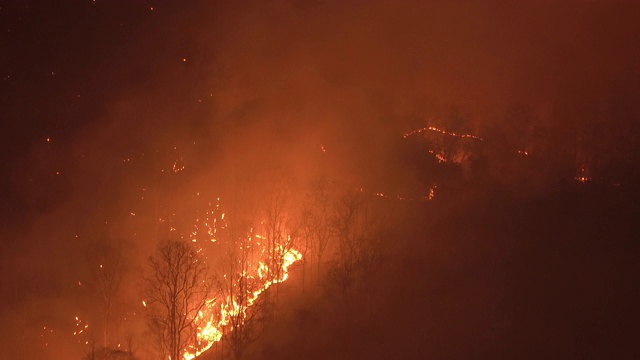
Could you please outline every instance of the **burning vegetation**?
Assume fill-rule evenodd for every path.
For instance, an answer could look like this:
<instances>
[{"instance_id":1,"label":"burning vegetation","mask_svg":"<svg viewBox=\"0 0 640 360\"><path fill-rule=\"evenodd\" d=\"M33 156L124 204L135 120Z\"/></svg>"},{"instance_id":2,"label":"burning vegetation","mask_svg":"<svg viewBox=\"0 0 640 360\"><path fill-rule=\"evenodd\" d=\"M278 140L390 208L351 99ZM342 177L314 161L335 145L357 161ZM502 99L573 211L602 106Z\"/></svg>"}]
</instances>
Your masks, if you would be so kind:
<instances>
[{"instance_id":1,"label":"burning vegetation","mask_svg":"<svg viewBox=\"0 0 640 360\"><path fill-rule=\"evenodd\" d=\"M444 2L251 1L235 4L216 1L148 2L77 1L64 4L0 2L0 108L4 110L2 143L0 288L1 358L35 360L402 359L638 358L634 334L637 278L640 153L640 56L636 49L640 6L631 3L579 2L504 4L451 4Z\"/></svg>"}]
</instances>

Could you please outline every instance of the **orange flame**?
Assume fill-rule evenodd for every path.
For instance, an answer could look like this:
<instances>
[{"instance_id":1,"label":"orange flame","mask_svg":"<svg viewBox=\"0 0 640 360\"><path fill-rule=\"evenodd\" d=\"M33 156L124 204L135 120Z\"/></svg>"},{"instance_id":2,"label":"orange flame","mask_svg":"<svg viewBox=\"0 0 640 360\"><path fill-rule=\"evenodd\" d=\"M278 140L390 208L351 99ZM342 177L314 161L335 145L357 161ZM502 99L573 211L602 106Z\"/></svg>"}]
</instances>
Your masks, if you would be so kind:
<instances>
[{"instance_id":1,"label":"orange flame","mask_svg":"<svg viewBox=\"0 0 640 360\"><path fill-rule=\"evenodd\" d=\"M240 276L255 282L257 287L249 290L243 303L239 305L235 296L228 294L221 298L211 298L205 301L205 307L198 312L193 322L197 329L196 340L183 353L183 360L191 360L208 350L217 342L221 340L225 332L234 331L231 320L238 317L244 319L247 311L257 300L260 295L273 285L287 280L290 266L302 258L302 254L297 250L279 243L270 245L276 248L267 249L267 242L259 241L267 237L255 233L251 227L249 239L255 238L259 240L253 244L261 247L259 254L266 257L270 253L280 254L281 258L278 264L281 269L270 269L264 258L254 259L241 274L223 274L224 279L234 276ZM220 197L214 202L208 202L208 209L199 215L190 236L192 242L203 245L215 243L219 240L220 230L226 229L227 225L225 214L220 207ZM283 233L282 241L289 241L290 237ZM201 248L197 252L201 252L205 249ZM197 240L205 240L201 242Z\"/></svg>"},{"instance_id":2,"label":"orange flame","mask_svg":"<svg viewBox=\"0 0 640 360\"><path fill-rule=\"evenodd\" d=\"M482 141L483 139L480 137L470 134L460 134L453 132L451 132L437 128L433 126L429 126L422 128L411 131L404 134L403 137L405 139L416 134L421 133L427 130L441 133L447 135L455 137L465 138L469 138L478 140Z\"/></svg>"},{"instance_id":3,"label":"orange flame","mask_svg":"<svg viewBox=\"0 0 640 360\"><path fill-rule=\"evenodd\" d=\"M212 347L213 344L221 340L223 333L223 328L229 325L231 318L245 313L248 308L252 306L261 294L274 284L281 283L287 280L289 267L294 263L302 258L301 253L293 248L285 251L281 268L280 277L275 279L268 279L269 270L267 265L261 261L252 270L251 274L244 273L241 275L251 278L256 278L263 281L262 286L250 293L246 305L241 305L237 303L235 298L231 296L227 296L219 301L216 299L210 299L206 301L205 309L200 311L194 321L198 329L197 334L197 343L184 351L183 356L183 360L192 360ZM279 251L284 250L281 245L277 245ZM229 330L233 331L233 327Z\"/></svg>"}]
</instances>

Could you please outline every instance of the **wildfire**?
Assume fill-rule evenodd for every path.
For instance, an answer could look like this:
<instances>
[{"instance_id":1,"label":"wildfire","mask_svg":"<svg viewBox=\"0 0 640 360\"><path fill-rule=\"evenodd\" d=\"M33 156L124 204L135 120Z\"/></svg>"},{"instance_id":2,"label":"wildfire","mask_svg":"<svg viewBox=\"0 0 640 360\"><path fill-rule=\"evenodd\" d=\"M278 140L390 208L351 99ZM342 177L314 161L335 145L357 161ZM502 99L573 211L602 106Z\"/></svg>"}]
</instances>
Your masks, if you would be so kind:
<instances>
[{"instance_id":1,"label":"wildfire","mask_svg":"<svg viewBox=\"0 0 640 360\"><path fill-rule=\"evenodd\" d=\"M226 227L225 221L225 212L218 215L220 207L220 198L217 198L215 205L211 202L208 203L208 209L204 211L204 214L196 219L193 229L190 235L191 241L195 243L200 239L203 240L207 240L213 243L217 242L218 225L219 227L219 223L222 230Z\"/></svg>"},{"instance_id":2,"label":"wildfire","mask_svg":"<svg viewBox=\"0 0 640 360\"><path fill-rule=\"evenodd\" d=\"M293 248L284 253L283 260L279 277L274 279L269 279L267 275L271 273L266 263L261 261L256 266L250 267L250 273L244 273L240 275L252 280L256 280L263 284L255 290L247 292L246 304L238 304L235 297L229 295L220 300L214 299L207 300L205 308L199 312L194 322L198 328L197 337L197 343L189 349L186 349L183 355L183 360L190 360L195 358L212 347L213 344L221 340L225 332L233 331L234 329L229 319L240 316L241 320L245 318L247 309L252 306L261 294L274 284L280 283L286 281L288 277L288 270L291 265L302 258L301 253ZM281 247L276 250L283 250Z\"/></svg>"},{"instance_id":3,"label":"wildfire","mask_svg":"<svg viewBox=\"0 0 640 360\"><path fill-rule=\"evenodd\" d=\"M235 317L246 318L246 312L256 301L260 295L268 289L272 285L286 281L288 277L288 270L291 265L302 258L301 253L293 248L285 252L281 268L280 277L273 279L269 279L267 274L271 273L267 265L261 261L251 269L252 274L241 274L249 279L256 280L263 283L258 289L252 291L248 291L247 295L246 304L238 304L235 297L231 296L227 296L219 301L215 299L211 299L207 301L205 309L200 311L194 322L198 328L197 339L197 345L185 351L183 355L184 360L189 360L193 359L209 349L215 343L220 341L225 331L229 332L234 330L230 320Z\"/></svg>"},{"instance_id":4,"label":"wildfire","mask_svg":"<svg viewBox=\"0 0 640 360\"><path fill-rule=\"evenodd\" d=\"M455 137L464 138L469 138L478 140L483 141L483 139L477 136L470 134L460 134L453 132L451 132L437 128L433 126L428 126L420 129L413 130L404 134L403 137L405 139L409 137L423 132L428 130Z\"/></svg>"},{"instance_id":5,"label":"wildfire","mask_svg":"<svg viewBox=\"0 0 640 360\"><path fill-rule=\"evenodd\" d=\"M442 152L440 152L436 153L435 151L431 150L428 151L428 152L433 155L435 156L439 163L445 162L447 161Z\"/></svg>"},{"instance_id":6,"label":"wildfire","mask_svg":"<svg viewBox=\"0 0 640 360\"><path fill-rule=\"evenodd\" d=\"M435 191L438 185L434 185L430 187L428 195L424 195L416 198L409 196L397 194L396 195L392 195L380 192L372 192L371 195L378 197L388 200L405 201L410 201L408 202L416 201L423 202L431 200L435 197ZM355 190L359 192L364 192L364 189L358 188Z\"/></svg>"},{"instance_id":7,"label":"wildfire","mask_svg":"<svg viewBox=\"0 0 640 360\"><path fill-rule=\"evenodd\" d=\"M205 305L192 320L197 331L195 340L183 351L183 360L191 360L208 350L225 335L235 330L234 326L241 327L245 322L248 309L255 304L259 297L273 285L286 281L289 276L288 272L291 265L302 259L302 254L291 246L291 239L290 235L283 233L274 241L267 241L268 237L256 231L263 226L265 222L261 222L256 229L251 228L245 238L245 243L231 245L241 252L251 250L251 254L244 264L236 264L238 270L227 270L231 273L223 273L222 277L234 291L230 293L219 293L205 301ZM228 218L221 208L219 197L216 201L208 202L205 210L199 213L193 226L188 235L193 245L198 247L197 252L203 255L202 259L207 262L207 250L224 246L225 242L221 240L226 232ZM237 287L239 279L246 282L247 286ZM143 299L142 303L146 308L147 304Z\"/></svg>"},{"instance_id":8,"label":"wildfire","mask_svg":"<svg viewBox=\"0 0 640 360\"><path fill-rule=\"evenodd\" d=\"M484 138L471 134L464 134L447 131L433 126L428 126L423 128L417 129L407 132L403 134L403 138L406 139L415 135L422 133L426 131L431 131L435 132L449 136L466 139L472 139L485 142ZM439 163L450 161L457 162L455 159L447 158L442 150L437 151L435 150L429 150L427 151L437 159ZM509 151L513 151L520 155L525 156L531 155L529 151L525 149L513 149Z\"/></svg>"}]
</instances>

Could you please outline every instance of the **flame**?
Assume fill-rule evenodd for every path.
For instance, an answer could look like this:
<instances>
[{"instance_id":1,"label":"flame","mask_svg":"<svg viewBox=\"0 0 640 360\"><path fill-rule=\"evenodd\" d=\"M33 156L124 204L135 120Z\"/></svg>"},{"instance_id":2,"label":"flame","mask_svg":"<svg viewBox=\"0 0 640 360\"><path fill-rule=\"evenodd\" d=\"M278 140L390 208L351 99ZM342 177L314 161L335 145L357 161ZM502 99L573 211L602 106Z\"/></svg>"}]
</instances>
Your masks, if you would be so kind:
<instances>
[{"instance_id":1,"label":"flame","mask_svg":"<svg viewBox=\"0 0 640 360\"><path fill-rule=\"evenodd\" d=\"M428 150L429 153L435 156L439 163L445 162L447 161L443 153L441 152L436 153L436 152L432 150Z\"/></svg>"},{"instance_id":2,"label":"flame","mask_svg":"<svg viewBox=\"0 0 640 360\"><path fill-rule=\"evenodd\" d=\"M75 331L73 332L73 336L78 336L84 333L89 327L89 325L82 319L78 317L80 316L75 316ZM78 342L82 342L82 340L78 338ZM89 343L85 340L85 344ZM53 332L53 330L50 331ZM45 329L46 331L46 326Z\"/></svg>"},{"instance_id":3,"label":"flame","mask_svg":"<svg viewBox=\"0 0 640 360\"><path fill-rule=\"evenodd\" d=\"M421 133L428 130L455 137L465 138L469 138L478 140L482 141L484 140L480 137L470 134L460 134L453 132L451 132L437 128L433 126L428 126L426 127L410 131L404 134L403 137L405 139L416 134Z\"/></svg>"},{"instance_id":4,"label":"flame","mask_svg":"<svg viewBox=\"0 0 640 360\"><path fill-rule=\"evenodd\" d=\"M403 134L403 138L406 139L415 135L422 133L426 131L431 131L440 133L445 135L454 137L471 139L481 141L485 141L485 139L481 137L471 134L465 134L448 131L432 126L428 126L426 127L417 129L407 132ZM427 150L430 154L435 156L439 163L446 162L448 161L445 155L442 151L437 152L433 150ZM520 155L527 156L530 154L528 150L524 149L514 149L513 151L518 153ZM576 176L576 180L583 182L584 181L580 180ZM460 161L452 160L455 162L459 162Z\"/></svg>"},{"instance_id":5,"label":"flame","mask_svg":"<svg viewBox=\"0 0 640 360\"><path fill-rule=\"evenodd\" d=\"M199 312L194 321L198 329L197 336L197 343L191 346L191 349L186 349L183 354L183 360L192 360L212 347L213 344L221 340L224 333L224 329L229 326L231 318L240 315L240 318L244 318L248 308L252 306L261 294L274 284L281 283L287 280L289 267L294 263L302 259L302 254L298 251L294 249L284 250L284 254L279 278L269 279L268 277L271 273L267 265L261 261L251 269L251 273L244 272L240 275L247 278L260 280L262 284L257 290L251 291L245 305L238 304L235 297L229 295L219 301L216 299L207 299L205 308ZM282 245L277 245L276 251L283 251L284 249ZM233 326L227 329L233 331Z\"/></svg>"},{"instance_id":6,"label":"flame","mask_svg":"<svg viewBox=\"0 0 640 360\"><path fill-rule=\"evenodd\" d=\"M387 200L402 201L410 201L408 202L416 201L423 202L431 200L435 197L435 192L438 185L435 184L429 188L429 193L419 197L414 197L406 195L398 194L392 195L381 192L371 192L370 194L374 196L382 198ZM356 188L355 190L359 192L363 193L366 191L362 188Z\"/></svg>"},{"instance_id":7,"label":"flame","mask_svg":"<svg viewBox=\"0 0 640 360\"><path fill-rule=\"evenodd\" d=\"M223 274L223 278L228 281L233 281L234 277L243 278L251 283L243 301L239 305L236 294L225 294L221 297L207 299L204 306L192 320L197 330L196 339L183 352L183 360L192 360L211 348L215 343L220 341L224 334L234 330L231 319L240 319L241 326L248 310L268 288L275 284L282 283L288 279L290 266L296 262L302 259L302 253L284 243L290 244L291 236L285 233L280 235L281 243L271 243L272 248L267 248L270 242L264 241L267 237L254 231L253 226L249 232L247 239L252 245L242 245L238 248L242 251L247 250L242 246L249 246L256 250L257 259L249 259L247 266L239 274ZM198 253L206 253L204 246L217 246L222 230L227 228L227 217L220 205L220 197L213 202L208 202L206 210L199 213L189 235L191 242L198 247ZM270 269L267 260L270 254L277 254L276 269ZM265 224L261 221L259 226Z\"/></svg>"}]
</instances>

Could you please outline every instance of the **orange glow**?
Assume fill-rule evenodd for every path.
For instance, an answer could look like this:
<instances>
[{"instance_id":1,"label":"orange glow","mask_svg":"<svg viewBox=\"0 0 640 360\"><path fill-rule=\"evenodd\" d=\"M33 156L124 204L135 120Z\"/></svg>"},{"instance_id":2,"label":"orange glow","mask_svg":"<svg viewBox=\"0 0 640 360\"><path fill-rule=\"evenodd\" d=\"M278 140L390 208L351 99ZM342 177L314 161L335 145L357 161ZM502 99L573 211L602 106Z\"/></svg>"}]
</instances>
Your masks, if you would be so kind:
<instances>
[{"instance_id":1,"label":"orange glow","mask_svg":"<svg viewBox=\"0 0 640 360\"><path fill-rule=\"evenodd\" d=\"M87 324L81 319L77 316L75 316L75 330L73 333L74 336L78 336L85 332L89 327L89 325ZM81 339L77 341L81 342ZM50 331L53 332L53 330Z\"/></svg>"},{"instance_id":2,"label":"orange glow","mask_svg":"<svg viewBox=\"0 0 640 360\"><path fill-rule=\"evenodd\" d=\"M183 360L190 360L195 358L212 347L213 344L221 340L224 333L230 331L234 330L230 323L230 318L240 316L241 320L245 318L247 309L252 306L261 294L274 284L281 283L287 280L289 267L297 261L302 259L301 253L293 248L285 252L279 278L273 279L268 279L268 274L272 273L264 262L261 261L256 264L251 264L249 271L239 275L251 279L258 280L263 283L257 290L247 291L247 296L246 305L237 304L235 297L227 296L221 299L210 298L206 303L205 309L201 310L194 321L198 329L197 336L197 343L193 345L183 353Z\"/></svg>"},{"instance_id":3,"label":"orange glow","mask_svg":"<svg viewBox=\"0 0 640 360\"><path fill-rule=\"evenodd\" d=\"M246 293L242 294L243 301L239 304L237 299L239 294L213 294L211 298L205 301L205 305L193 319L193 323L197 330L196 338L183 352L183 360L192 360L209 349L217 342L221 340L224 334L234 331L233 324L243 324L248 310L268 288L275 284L281 283L287 280L291 265L302 259L302 254L297 250L291 247L291 237L286 231L278 237L279 242L262 241L268 237L258 233L253 229L260 229L265 225L263 220L258 225L250 229L246 239L247 243L233 244L241 252L249 248L253 249L245 264L238 264L239 273L222 273L222 279L232 282L240 278L247 279L252 285L245 289ZM226 229L228 217L220 207L220 198L215 201L209 202L206 210L198 215L189 236L192 243L198 246L197 253L206 254L205 247L214 244L218 246L222 230ZM278 268L269 269L270 264ZM274 253L278 261L273 261ZM146 308L146 303L143 299L142 303Z\"/></svg>"},{"instance_id":4,"label":"orange glow","mask_svg":"<svg viewBox=\"0 0 640 360\"><path fill-rule=\"evenodd\" d=\"M182 158L178 158L174 163L172 167L173 172L176 173L177 173L185 169L185 167L183 163L183 159Z\"/></svg>"},{"instance_id":5,"label":"orange glow","mask_svg":"<svg viewBox=\"0 0 640 360\"><path fill-rule=\"evenodd\" d=\"M388 200L403 201L407 201L411 202L416 200L420 202L431 200L435 197L435 190L438 186L434 185L429 188L429 194L427 195L421 196L417 198L414 198L410 196L403 195L397 194L399 195L391 195L380 192L375 192L371 193L371 195L382 198ZM364 189L358 188L355 190L359 192L364 192Z\"/></svg>"},{"instance_id":6,"label":"orange glow","mask_svg":"<svg viewBox=\"0 0 640 360\"><path fill-rule=\"evenodd\" d=\"M478 140L483 141L483 139L477 136L470 134L460 134L453 132L449 132L445 130L440 129L433 126L428 126L423 128L422 128L411 131L404 134L403 137L405 139L409 137L423 132L427 130L432 131L451 136L456 137L465 138L469 138Z\"/></svg>"},{"instance_id":7,"label":"orange glow","mask_svg":"<svg viewBox=\"0 0 640 360\"><path fill-rule=\"evenodd\" d=\"M579 166L578 170L578 174L576 175L574 179L580 183L584 183L588 182L592 180L592 178L590 175L590 169L588 164L584 163Z\"/></svg>"}]
</instances>

